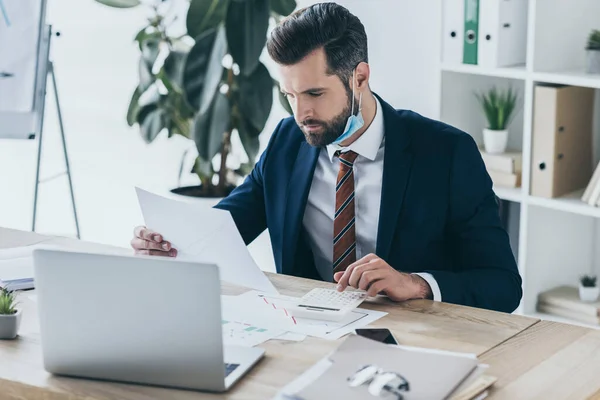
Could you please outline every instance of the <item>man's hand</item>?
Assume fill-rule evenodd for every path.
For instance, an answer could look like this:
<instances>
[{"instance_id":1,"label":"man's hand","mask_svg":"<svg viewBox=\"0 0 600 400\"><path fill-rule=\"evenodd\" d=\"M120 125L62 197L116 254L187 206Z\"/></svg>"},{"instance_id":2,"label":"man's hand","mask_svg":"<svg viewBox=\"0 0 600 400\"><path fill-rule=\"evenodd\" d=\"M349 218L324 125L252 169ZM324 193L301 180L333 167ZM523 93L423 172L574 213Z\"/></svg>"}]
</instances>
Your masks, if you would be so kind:
<instances>
[{"instance_id":1,"label":"man's hand","mask_svg":"<svg viewBox=\"0 0 600 400\"><path fill-rule=\"evenodd\" d=\"M334 279L338 284L338 291L343 291L348 286L367 291L368 296L375 296L380 293L387 295L392 301L403 301L413 299L433 299L433 295L429 284L421 277L417 275L404 273L398 271L393 268L383 260L374 254L370 254L350 265L345 271L341 271L334 274Z\"/></svg>"},{"instance_id":2,"label":"man's hand","mask_svg":"<svg viewBox=\"0 0 600 400\"><path fill-rule=\"evenodd\" d=\"M177 250L168 242L163 240L163 236L150 230L143 226L137 226L134 231L134 237L131 241L131 245L136 254L147 255L173 257L177 256Z\"/></svg>"}]
</instances>

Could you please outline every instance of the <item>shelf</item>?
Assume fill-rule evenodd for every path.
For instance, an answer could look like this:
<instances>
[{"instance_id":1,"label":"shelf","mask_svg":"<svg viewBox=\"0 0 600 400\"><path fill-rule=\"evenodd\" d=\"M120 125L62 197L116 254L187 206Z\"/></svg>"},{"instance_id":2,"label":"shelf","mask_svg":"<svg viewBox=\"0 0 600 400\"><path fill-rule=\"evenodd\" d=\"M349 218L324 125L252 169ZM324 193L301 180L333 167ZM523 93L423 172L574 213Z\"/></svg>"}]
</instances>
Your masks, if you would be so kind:
<instances>
[{"instance_id":1,"label":"shelf","mask_svg":"<svg viewBox=\"0 0 600 400\"><path fill-rule=\"evenodd\" d=\"M589 205L581 200L584 190L579 190L558 198L544 198L533 196L529 196L529 203L538 206L561 211L569 212L581 215L596 217L600 217L600 207L593 207Z\"/></svg>"},{"instance_id":2,"label":"shelf","mask_svg":"<svg viewBox=\"0 0 600 400\"><path fill-rule=\"evenodd\" d=\"M513 67L495 68L489 68L466 64L458 64L454 65L450 64L442 64L441 69L443 71L461 73L479 75L499 77L513 79L525 79L527 73L525 65L522 65Z\"/></svg>"},{"instance_id":3,"label":"shelf","mask_svg":"<svg viewBox=\"0 0 600 400\"><path fill-rule=\"evenodd\" d=\"M493 189L497 196L501 199L520 203L523 197L521 188L513 188L507 187L495 186Z\"/></svg>"},{"instance_id":4,"label":"shelf","mask_svg":"<svg viewBox=\"0 0 600 400\"><path fill-rule=\"evenodd\" d=\"M533 74L534 80L538 82L551 83L585 87L596 88L600 89L600 74L588 74L583 71L583 69L577 69L575 70L570 70L554 72L537 72Z\"/></svg>"},{"instance_id":5,"label":"shelf","mask_svg":"<svg viewBox=\"0 0 600 400\"><path fill-rule=\"evenodd\" d=\"M596 325L590 324L575 320L570 319L563 317L545 313L538 312L528 313L522 314L529 317L536 318L543 320L562 323L574 325L600 330L600 325Z\"/></svg>"}]
</instances>

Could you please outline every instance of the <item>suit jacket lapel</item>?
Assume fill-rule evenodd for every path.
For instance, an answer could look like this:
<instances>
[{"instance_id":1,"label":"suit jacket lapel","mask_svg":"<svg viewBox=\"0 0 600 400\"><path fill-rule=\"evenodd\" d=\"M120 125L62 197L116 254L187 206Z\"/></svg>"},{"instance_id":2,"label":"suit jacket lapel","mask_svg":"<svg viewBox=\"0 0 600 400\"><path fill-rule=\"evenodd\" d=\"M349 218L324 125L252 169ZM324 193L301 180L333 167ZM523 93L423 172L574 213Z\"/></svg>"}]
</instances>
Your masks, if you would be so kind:
<instances>
[{"instance_id":1,"label":"suit jacket lapel","mask_svg":"<svg viewBox=\"0 0 600 400\"><path fill-rule=\"evenodd\" d=\"M377 96L382 106L384 118L385 134L385 144L381 199L377 241L376 254L384 260L388 258L391 248L392 240L397 226L407 184L409 180L412 163L412 155L409 151L410 136L406 126L393 108Z\"/></svg>"},{"instance_id":2,"label":"suit jacket lapel","mask_svg":"<svg viewBox=\"0 0 600 400\"><path fill-rule=\"evenodd\" d=\"M284 230L282 254L282 273L290 272L293 265L293 258L296 251L298 237L301 227L301 222L305 210L314 172L319 155L320 149L309 145L306 141L302 141L300 145L287 187L285 215L284 220Z\"/></svg>"}]
</instances>

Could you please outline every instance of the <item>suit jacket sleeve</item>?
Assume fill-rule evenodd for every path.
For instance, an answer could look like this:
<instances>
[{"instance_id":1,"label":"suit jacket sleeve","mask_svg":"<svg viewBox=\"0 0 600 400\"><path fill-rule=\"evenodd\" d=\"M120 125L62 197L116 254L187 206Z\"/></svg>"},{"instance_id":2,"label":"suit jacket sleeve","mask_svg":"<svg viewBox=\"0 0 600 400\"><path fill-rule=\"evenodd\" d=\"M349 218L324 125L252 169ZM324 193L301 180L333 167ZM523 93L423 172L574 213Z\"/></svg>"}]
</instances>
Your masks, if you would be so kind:
<instances>
[{"instance_id":1,"label":"suit jacket sleeve","mask_svg":"<svg viewBox=\"0 0 600 400\"><path fill-rule=\"evenodd\" d=\"M274 140L281 125L281 121L273 133L267 147L254 167L251 173L247 176L242 184L237 187L225 198L214 207L217 208L227 210L231 213L237 227L245 243L249 244L266 229L267 225L266 218L263 176L266 162L272 149Z\"/></svg>"},{"instance_id":2,"label":"suit jacket sleeve","mask_svg":"<svg viewBox=\"0 0 600 400\"><path fill-rule=\"evenodd\" d=\"M455 271L426 270L434 276L440 287L443 301L507 312L512 312L518 307L522 294L522 281L510 245L508 235L501 223L497 200L492 188L492 183L475 142L469 135L464 134L459 136L454 149L450 174L449 215L447 230L449 250L452 254L455 267Z\"/></svg>"}]
</instances>

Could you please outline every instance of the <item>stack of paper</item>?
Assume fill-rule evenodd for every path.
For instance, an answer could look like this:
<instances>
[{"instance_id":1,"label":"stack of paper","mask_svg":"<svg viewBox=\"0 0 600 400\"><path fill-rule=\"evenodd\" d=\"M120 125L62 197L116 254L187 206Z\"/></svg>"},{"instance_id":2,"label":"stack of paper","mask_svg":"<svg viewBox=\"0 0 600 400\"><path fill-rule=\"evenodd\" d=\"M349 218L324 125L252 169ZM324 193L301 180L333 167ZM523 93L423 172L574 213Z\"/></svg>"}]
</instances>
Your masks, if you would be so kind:
<instances>
[{"instance_id":1,"label":"stack of paper","mask_svg":"<svg viewBox=\"0 0 600 400\"><path fill-rule=\"evenodd\" d=\"M358 308L352 311L341 321L318 320L306 318L296 318L287 311L291 304L296 302L298 298L281 295L273 295L255 291L250 291L238 296L222 296L222 315L224 320L235 321L265 328L290 332L298 334L312 336L330 340L335 340L343 336L367 325L386 315L388 313Z\"/></svg>"},{"instance_id":2,"label":"stack of paper","mask_svg":"<svg viewBox=\"0 0 600 400\"><path fill-rule=\"evenodd\" d=\"M302 375L290 383L277 394L276 399L285 399L306 400L328 398L358 399L371 398L376 392L384 398L402 398L406 400L425 399L443 399L462 400L481 399L487 396L487 391L496 379L484 374L489 366L480 364L475 354L458 353L405 346L391 346L352 334L332 353L318 362ZM389 382L388 388L383 388L383 381Z\"/></svg>"},{"instance_id":3,"label":"stack of paper","mask_svg":"<svg viewBox=\"0 0 600 400\"><path fill-rule=\"evenodd\" d=\"M32 255L33 250L40 247L49 248L50 246L43 242L33 245L4 249L0 249L0 287L6 288L12 290L25 290L34 288L33 258Z\"/></svg>"}]
</instances>

